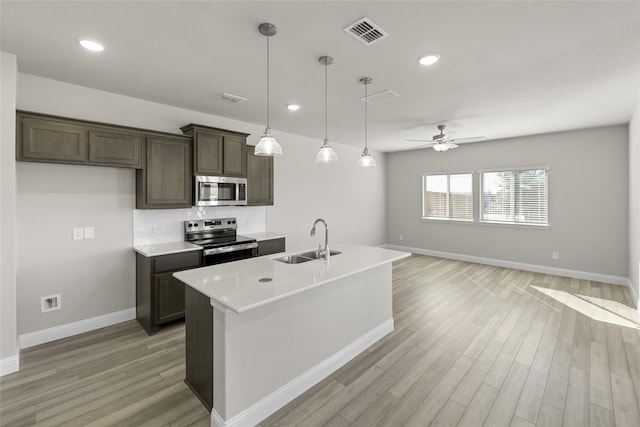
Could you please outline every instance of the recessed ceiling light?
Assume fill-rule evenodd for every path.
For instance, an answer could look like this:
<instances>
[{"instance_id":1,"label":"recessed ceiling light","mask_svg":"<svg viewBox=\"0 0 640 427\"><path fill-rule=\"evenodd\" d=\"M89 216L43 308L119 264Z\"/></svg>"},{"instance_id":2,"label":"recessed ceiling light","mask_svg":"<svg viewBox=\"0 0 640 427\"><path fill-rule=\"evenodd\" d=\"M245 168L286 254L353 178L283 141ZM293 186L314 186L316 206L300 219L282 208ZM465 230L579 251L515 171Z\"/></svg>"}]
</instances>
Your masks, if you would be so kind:
<instances>
[{"instance_id":1,"label":"recessed ceiling light","mask_svg":"<svg viewBox=\"0 0 640 427\"><path fill-rule=\"evenodd\" d=\"M105 48L103 44L95 40L87 39L78 39L79 44L86 49L91 51L98 52L104 51Z\"/></svg>"},{"instance_id":2,"label":"recessed ceiling light","mask_svg":"<svg viewBox=\"0 0 640 427\"><path fill-rule=\"evenodd\" d=\"M300 105L296 104L291 104L287 105L288 110L292 111L296 111L300 109Z\"/></svg>"},{"instance_id":3,"label":"recessed ceiling light","mask_svg":"<svg viewBox=\"0 0 640 427\"><path fill-rule=\"evenodd\" d=\"M436 54L429 54L419 57L418 61L421 65L425 65L425 66L434 64L435 63L439 60L440 56Z\"/></svg>"}]
</instances>

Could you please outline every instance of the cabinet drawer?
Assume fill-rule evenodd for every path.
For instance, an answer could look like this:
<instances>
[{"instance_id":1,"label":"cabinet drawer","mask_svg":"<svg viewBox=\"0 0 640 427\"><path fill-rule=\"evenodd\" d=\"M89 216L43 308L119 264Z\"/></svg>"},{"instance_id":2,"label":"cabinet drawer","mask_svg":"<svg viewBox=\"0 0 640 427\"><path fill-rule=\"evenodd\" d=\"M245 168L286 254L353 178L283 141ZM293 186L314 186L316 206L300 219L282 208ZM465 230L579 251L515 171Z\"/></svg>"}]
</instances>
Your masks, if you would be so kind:
<instances>
[{"instance_id":1,"label":"cabinet drawer","mask_svg":"<svg viewBox=\"0 0 640 427\"><path fill-rule=\"evenodd\" d=\"M154 257L154 273L160 273L174 271L191 268L195 268L201 266L201 251L191 251L182 253L165 255Z\"/></svg>"}]
</instances>

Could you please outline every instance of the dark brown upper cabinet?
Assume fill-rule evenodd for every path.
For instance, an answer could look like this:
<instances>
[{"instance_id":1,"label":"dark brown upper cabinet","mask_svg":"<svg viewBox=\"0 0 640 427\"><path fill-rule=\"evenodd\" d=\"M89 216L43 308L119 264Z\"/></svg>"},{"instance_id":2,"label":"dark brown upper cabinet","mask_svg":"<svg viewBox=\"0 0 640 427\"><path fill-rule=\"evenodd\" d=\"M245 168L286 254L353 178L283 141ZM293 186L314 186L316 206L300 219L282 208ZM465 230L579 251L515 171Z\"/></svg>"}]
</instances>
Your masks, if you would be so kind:
<instances>
[{"instance_id":1,"label":"dark brown upper cabinet","mask_svg":"<svg viewBox=\"0 0 640 427\"><path fill-rule=\"evenodd\" d=\"M193 175L200 175L240 177L247 177L246 148L246 138L248 134L194 124L190 124L181 128L183 133L193 138Z\"/></svg>"},{"instance_id":2,"label":"dark brown upper cabinet","mask_svg":"<svg viewBox=\"0 0 640 427\"><path fill-rule=\"evenodd\" d=\"M168 208L187 208L192 206L192 197L191 138L182 136L150 135L144 135L145 159L145 169L136 171L136 208L141 209Z\"/></svg>"},{"instance_id":3,"label":"dark brown upper cabinet","mask_svg":"<svg viewBox=\"0 0 640 427\"><path fill-rule=\"evenodd\" d=\"M109 125L70 119L34 113L18 111L17 116L16 158L20 161L45 162L134 168L139 169L143 166L141 133L135 130Z\"/></svg>"},{"instance_id":4,"label":"dark brown upper cabinet","mask_svg":"<svg viewBox=\"0 0 640 427\"><path fill-rule=\"evenodd\" d=\"M247 205L255 206L274 205L274 160L273 156L255 156L253 146L247 146Z\"/></svg>"}]
</instances>

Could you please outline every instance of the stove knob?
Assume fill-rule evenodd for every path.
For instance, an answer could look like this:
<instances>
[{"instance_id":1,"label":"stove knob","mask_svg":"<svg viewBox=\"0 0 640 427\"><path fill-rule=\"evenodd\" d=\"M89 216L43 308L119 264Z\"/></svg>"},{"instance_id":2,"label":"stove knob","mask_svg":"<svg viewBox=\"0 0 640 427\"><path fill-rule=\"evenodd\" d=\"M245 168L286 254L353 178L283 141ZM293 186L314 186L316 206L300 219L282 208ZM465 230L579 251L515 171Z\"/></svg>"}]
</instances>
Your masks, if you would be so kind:
<instances>
[{"instance_id":1,"label":"stove knob","mask_svg":"<svg viewBox=\"0 0 640 427\"><path fill-rule=\"evenodd\" d=\"M189 223L188 225L188 229L189 228L193 227L193 224Z\"/></svg>"},{"instance_id":2,"label":"stove knob","mask_svg":"<svg viewBox=\"0 0 640 427\"><path fill-rule=\"evenodd\" d=\"M194 227L198 227L198 223L194 223Z\"/></svg>"}]
</instances>

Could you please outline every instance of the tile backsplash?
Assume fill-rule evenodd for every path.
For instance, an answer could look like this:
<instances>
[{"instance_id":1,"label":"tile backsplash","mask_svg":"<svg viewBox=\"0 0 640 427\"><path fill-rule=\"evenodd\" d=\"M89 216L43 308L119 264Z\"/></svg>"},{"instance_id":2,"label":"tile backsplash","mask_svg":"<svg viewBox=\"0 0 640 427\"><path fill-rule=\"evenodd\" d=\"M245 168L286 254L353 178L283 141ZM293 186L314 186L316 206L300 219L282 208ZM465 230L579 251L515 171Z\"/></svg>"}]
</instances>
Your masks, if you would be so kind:
<instances>
[{"instance_id":1,"label":"tile backsplash","mask_svg":"<svg viewBox=\"0 0 640 427\"><path fill-rule=\"evenodd\" d=\"M165 209L133 210L133 229L134 246L180 241L184 240L184 220L201 219L236 217L238 226L238 234L252 233L265 231L266 225L266 208L262 206L255 207L193 207L189 209Z\"/></svg>"}]
</instances>

